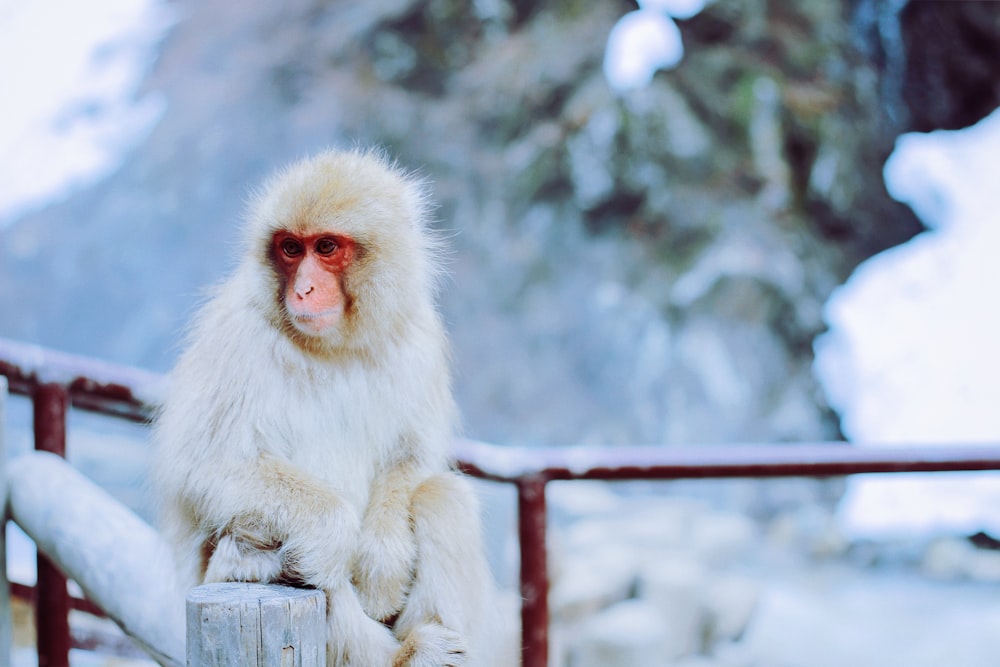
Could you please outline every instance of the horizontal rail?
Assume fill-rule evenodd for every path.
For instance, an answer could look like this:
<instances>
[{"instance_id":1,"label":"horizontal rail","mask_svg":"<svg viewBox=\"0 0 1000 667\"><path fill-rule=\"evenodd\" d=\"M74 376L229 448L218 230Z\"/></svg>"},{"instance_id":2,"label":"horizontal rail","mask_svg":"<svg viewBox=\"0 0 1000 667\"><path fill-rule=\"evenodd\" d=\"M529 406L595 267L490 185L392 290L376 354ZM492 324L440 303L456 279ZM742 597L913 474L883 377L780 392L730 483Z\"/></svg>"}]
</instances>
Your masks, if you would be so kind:
<instances>
[{"instance_id":1,"label":"horizontal rail","mask_svg":"<svg viewBox=\"0 0 1000 667\"><path fill-rule=\"evenodd\" d=\"M0 338L0 375L7 376L10 392L30 397L37 386L45 384L58 384L66 388L72 405L78 408L141 423L149 422L162 391L164 376L135 368L111 363Z\"/></svg>"},{"instance_id":2,"label":"horizontal rail","mask_svg":"<svg viewBox=\"0 0 1000 667\"><path fill-rule=\"evenodd\" d=\"M455 451L461 469L472 476L503 482L515 483L528 478L542 478L546 481L579 480L667 480L724 478L825 477L867 473L970 471L1000 470L1000 445L988 444L949 447L916 445L884 447L859 446L843 442L777 445L743 445L680 447L604 447L576 446L539 448L498 446L464 440L456 443Z\"/></svg>"}]
</instances>

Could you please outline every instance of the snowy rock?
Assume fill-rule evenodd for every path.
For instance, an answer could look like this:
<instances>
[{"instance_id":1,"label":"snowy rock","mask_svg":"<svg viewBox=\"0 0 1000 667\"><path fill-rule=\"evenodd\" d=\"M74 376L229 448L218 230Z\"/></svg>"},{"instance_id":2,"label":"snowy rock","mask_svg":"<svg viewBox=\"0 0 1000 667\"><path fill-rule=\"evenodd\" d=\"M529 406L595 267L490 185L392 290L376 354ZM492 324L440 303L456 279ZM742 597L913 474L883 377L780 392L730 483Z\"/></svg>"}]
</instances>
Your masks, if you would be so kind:
<instances>
[{"instance_id":1,"label":"snowy rock","mask_svg":"<svg viewBox=\"0 0 1000 667\"><path fill-rule=\"evenodd\" d=\"M954 538L943 538L934 541L927 547L922 564L922 569L932 577L947 580L957 580L966 579L986 583L1000 583L1000 552L990 550L978 549L967 540Z\"/></svg>"},{"instance_id":2,"label":"snowy rock","mask_svg":"<svg viewBox=\"0 0 1000 667\"><path fill-rule=\"evenodd\" d=\"M635 548L650 553L659 554L666 550L688 549L690 543L692 528L707 511L704 504L692 499L682 498L661 498L651 497L633 503L629 509L626 520L620 522L622 538Z\"/></svg>"},{"instance_id":3,"label":"snowy rock","mask_svg":"<svg viewBox=\"0 0 1000 667\"><path fill-rule=\"evenodd\" d=\"M586 515L605 515L613 513L621 509L623 505L623 499L611 489L607 482L599 481L581 480L565 484L553 483L547 489L547 499L550 510L554 512L576 517Z\"/></svg>"},{"instance_id":4,"label":"snowy rock","mask_svg":"<svg viewBox=\"0 0 1000 667\"><path fill-rule=\"evenodd\" d=\"M623 92L648 86L657 70L672 68L680 62L684 52L680 31L675 22L661 12L640 9L628 13L618 21L609 35L604 63L604 72L609 84L613 89Z\"/></svg>"},{"instance_id":5,"label":"snowy rock","mask_svg":"<svg viewBox=\"0 0 1000 667\"><path fill-rule=\"evenodd\" d=\"M583 554L579 557L568 559L555 574L549 596L552 615L561 620L571 621L599 611L611 604L629 597L634 586L637 570L634 554L625 546L612 544L602 548L596 548Z\"/></svg>"},{"instance_id":6,"label":"snowy rock","mask_svg":"<svg viewBox=\"0 0 1000 667\"><path fill-rule=\"evenodd\" d=\"M692 527L691 540L693 549L702 561L716 567L727 566L737 562L752 550L758 538L758 528L752 520L745 516L733 513L718 512L704 515Z\"/></svg>"},{"instance_id":7,"label":"snowy rock","mask_svg":"<svg viewBox=\"0 0 1000 667\"><path fill-rule=\"evenodd\" d=\"M691 556L682 554L666 554L658 562L645 564L638 580L637 595L658 610L658 617L664 621L666 630L660 629L663 636L661 647L664 656L675 657L701 651L706 617L704 599L709 588L709 574L703 565Z\"/></svg>"},{"instance_id":8,"label":"snowy rock","mask_svg":"<svg viewBox=\"0 0 1000 667\"><path fill-rule=\"evenodd\" d=\"M705 636L706 643L710 645L718 641L736 641L741 637L748 626L759 601L761 585L747 577L736 575L723 575L710 581L706 596L707 614Z\"/></svg>"},{"instance_id":9,"label":"snowy rock","mask_svg":"<svg viewBox=\"0 0 1000 667\"><path fill-rule=\"evenodd\" d=\"M996 410L995 386L1000 373L1000 356L994 353L1000 330L1000 316L995 308L982 306L995 300L1000 229L994 222L1000 201L995 157L1000 150L1000 113L999 109L969 129L900 136L884 170L888 192L914 209L931 229L907 243L876 256L860 265L847 283L833 294L824 311L831 331L817 340L815 369L835 409L841 413L844 435L862 445L890 447L902 444L991 442L1000 439L1000 411ZM1000 492L1000 478L993 474L851 478L840 511L845 530L851 537L873 537L889 533L916 536L1000 529L996 507Z\"/></svg>"},{"instance_id":10,"label":"snowy rock","mask_svg":"<svg viewBox=\"0 0 1000 667\"><path fill-rule=\"evenodd\" d=\"M648 601L640 600L626 600L594 616L585 627L573 663L577 667L650 667L666 664L666 658L673 654L668 648L673 632L669 625L665 625L657 607Z\"/></svg>"},{"instance_id":11,"label":"snowy rock","mask_svg":"<svg viewBox=\"0 0 1000 667\"><path fill-rule=\"evenodd\" d=\"M779 514L767 527L767 537L769 542L782 548L802 552L816 558L826 558L843 555L850 546L850 542L845 538L835 515L825 507L812 503Z\"/></svg>"}]
</instances>

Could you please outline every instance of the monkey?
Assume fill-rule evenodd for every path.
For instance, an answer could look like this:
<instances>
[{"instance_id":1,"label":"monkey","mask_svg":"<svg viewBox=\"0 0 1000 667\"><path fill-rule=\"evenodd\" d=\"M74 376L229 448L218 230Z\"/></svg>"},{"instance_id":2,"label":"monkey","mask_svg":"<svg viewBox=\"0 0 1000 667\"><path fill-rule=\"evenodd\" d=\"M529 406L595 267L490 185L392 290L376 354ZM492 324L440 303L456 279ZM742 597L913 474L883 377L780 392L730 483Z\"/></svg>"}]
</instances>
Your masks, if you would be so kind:
<instances>
[{"instance_id":1,"label":"monkey","mask_svg":"<svg viewBox=\"0 0 1000 667\"><path fill-rule=\"evenodd\" d=\"M514 664L500 642L495 583L485 558L478 504L468 480L455 470L448 450L459 421L452 392L447 337L436 303L441 271L442 240L429 229L426 185L378 152L327 150L277 171L249 200L238 264L197 311L154 423L153 479L160 499L162 522L187 585L224 581L278 582L315 587L325 592L328 604L328 661L331 667L467 667Z\"/></svg>"}]
</instances>

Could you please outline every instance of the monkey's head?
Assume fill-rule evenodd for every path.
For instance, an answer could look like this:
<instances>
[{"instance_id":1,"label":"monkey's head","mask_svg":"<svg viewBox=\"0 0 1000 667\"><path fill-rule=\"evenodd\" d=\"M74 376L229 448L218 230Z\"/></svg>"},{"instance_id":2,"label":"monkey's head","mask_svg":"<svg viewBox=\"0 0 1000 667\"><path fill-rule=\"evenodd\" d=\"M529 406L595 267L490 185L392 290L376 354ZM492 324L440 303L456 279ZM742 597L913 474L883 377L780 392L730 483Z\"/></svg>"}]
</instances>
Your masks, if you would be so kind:
<instances>
[{"instance_id":1,"label":"monkey's head","mask_svg":"<svg viewBox=\"0 0 1000 667\"><path fill-rule=\"evenodd\" d=\"M433 313L436 241L425 227L427 205L421 184L390 163L383 156L369 152L344 152L328 151L296 163L272 176L251 202L248 220L249 243L242 273L259 276L263 283L249 296L274 325L309 352L330 354L340 351L372 351L372 346L405 334L406 327Z\"/></svg>"}]
</instances>

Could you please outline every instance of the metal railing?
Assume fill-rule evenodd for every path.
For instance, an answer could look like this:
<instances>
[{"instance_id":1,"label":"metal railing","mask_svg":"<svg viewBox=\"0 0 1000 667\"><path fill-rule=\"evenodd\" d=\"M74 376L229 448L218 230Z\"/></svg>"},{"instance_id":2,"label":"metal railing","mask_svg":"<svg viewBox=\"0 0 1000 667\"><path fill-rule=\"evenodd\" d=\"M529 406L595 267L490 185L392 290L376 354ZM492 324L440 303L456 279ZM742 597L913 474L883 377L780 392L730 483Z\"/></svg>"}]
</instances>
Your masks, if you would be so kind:
<instances>
[{"instance_id":1,"label":"metal railing","mask_svg":"<svg viewBox=\"0 0 1000 667\"><path fill-rule=\"evenodd\" d=\"M872 473L1000 470L1000 446L862 448L840 442L826 443L675 448L653 447L604 448L586 447L539 448L503 447L464 440L456 442L455 453L461 469L476 477L516 486L519 545L523 667L546 667L548 654L548 573L546 543L546 485L553 480L666 480L728 478L824 477ZM0 339L0 375L7 376L11 391L32 398L36 448L65 454L66 412L70 406L137 422L149 422L162 379L159 375ZM66 618L69 608L87 608L86 602L68 597L65 580L40 553L38 579L35 592L39 659L41 665L66 664L71 638ZM26 595L26 587L17 586L14 594Z\"/></svg>"}]
</instances>

